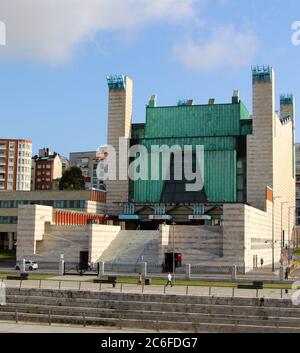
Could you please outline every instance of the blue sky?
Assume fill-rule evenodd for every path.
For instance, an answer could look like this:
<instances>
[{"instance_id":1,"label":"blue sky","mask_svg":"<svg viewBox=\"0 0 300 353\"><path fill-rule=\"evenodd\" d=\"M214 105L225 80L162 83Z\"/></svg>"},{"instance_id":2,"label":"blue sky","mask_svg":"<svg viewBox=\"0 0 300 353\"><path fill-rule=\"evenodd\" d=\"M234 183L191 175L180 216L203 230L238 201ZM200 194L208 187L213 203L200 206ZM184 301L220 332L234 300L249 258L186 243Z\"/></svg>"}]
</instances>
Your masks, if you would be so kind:
<instances>
[{"instance_id":1,"label":"blue sky","mask_svg":"<svg viewBox=\"0 0 300 353\"><path fill-rule=\"evenodd\" d=\"M158 105L172 105L182 98L193 98L196 103L206 103L210 97L215 97L217 102L229 102L233 89L239 89L241 98L252 112L251 75L251 65L271 64L276 70L277 106L280 93L293 93L300 103L300 47L292 44L292 23L300 19L300 5L298 0L246 0L37 0L0 0L0 20L6 24L6 46L0 46L0 66L1 88L0 102L1 122L0 138L24 138L33 140L34 151L46 146L66 156L73 151L95 150L98 146L106 143L107 109L107 94L106 75L123 73L134 79L134 122L143 122L145 118L145 106L151 94L158 94ZM300 141L300 132L297 131L297 140Z\"/></svg>"}]
</instances>

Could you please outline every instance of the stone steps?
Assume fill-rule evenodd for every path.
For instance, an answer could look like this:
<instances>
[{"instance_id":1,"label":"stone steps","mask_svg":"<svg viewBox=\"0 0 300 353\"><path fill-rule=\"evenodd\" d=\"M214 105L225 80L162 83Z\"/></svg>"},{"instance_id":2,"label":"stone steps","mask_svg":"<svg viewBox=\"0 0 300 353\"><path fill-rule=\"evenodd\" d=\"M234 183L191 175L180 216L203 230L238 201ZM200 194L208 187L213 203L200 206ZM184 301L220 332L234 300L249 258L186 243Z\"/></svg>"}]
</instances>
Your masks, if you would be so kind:
<instances>
[{"instance_id":1,"label":"stone steps","mask_svg":"<svg viewBox=\"0 0 300 353\"><path fill-rule=\"evenodd\" d=\"M136 327L153 330L158 329L180 330L196 332L291 332L300 333L300 308L292 305L291 301L287 300L266 299L263 307L259 307L259 299L232 298L195 297L191 296L119 293L96 292L63 290L25 289L7 288L7 305L0 307L0 320L16 320L16 309L18 313L18 321L48 322L50 313L52 323L59 323L78 324L82 325Z\"/></svg>"},{"instance_id":2,"label":"stone steps","mask_svg":"<svg viewBox=\"0 0 300 353\"><path fill-rule=\"evenodd\" d=\"M96 319L116 319L141 320L182 322L182 312L171 312L152 311L128 310L124 311L120 310L99 308L75 307L68 307L45 305L23 304L9 304L4 307L0 307L0 318L2 313L13 313L17 310L19 314L30 314L49 315L49 311L53 316L65 316L72 317L83 316L83 314L88 317ZM282 327L300 327L300 318L270 317L259 318L256 316L246 316L244 317L236 315L222 315L222 317L215 314L184 313L185 322L186 321L199 324L208 323L215 323L236 325L257 326L272 326L276 327L279 325Z\"/></svg>"}]
</instances>

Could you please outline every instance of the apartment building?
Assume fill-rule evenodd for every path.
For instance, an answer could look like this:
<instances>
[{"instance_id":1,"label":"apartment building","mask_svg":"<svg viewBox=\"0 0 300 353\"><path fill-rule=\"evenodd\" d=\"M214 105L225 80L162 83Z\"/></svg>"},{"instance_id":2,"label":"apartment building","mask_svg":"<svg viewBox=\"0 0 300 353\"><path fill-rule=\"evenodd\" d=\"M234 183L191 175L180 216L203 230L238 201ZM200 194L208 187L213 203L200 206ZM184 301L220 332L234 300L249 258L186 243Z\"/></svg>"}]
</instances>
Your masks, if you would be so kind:
<instances>
[{"instance_id":1,"label":"apartment building","mask_svg":"<svg viewBox=\"0 0 300 353\"><path fill-rule=\"evenodd\" d=\"M0 139L0 191L30 191L31 181L31 167L32 145L32 141L27 140L7 139Z\"/></svg>"},{"instance_id":2,"label":"apartment building","mask_svg":"<svg viewBox=\"0 0 300 353\"><path fill-rule=\"evenodd\" d=\"M99 162L105 159L105 154L101 152L93 151L86 152L78 152L70 153L70 163L71 167L76 167L80 168L85 179L85 189L88 190L94 189L99 190L105 190L105 185L103 181L97 177L97 169Z\"/></svg>"},{"instance_id":3,"label":"apartment building","mask_svg":"<svg viewBox=\"0 0 300 353\"><path fill-rule=\"evenodd\" d=\"M33 177L33 181L32 185L34 190L52 190L56 188L55 185L56 185L55 181L58 181L62 176L62 161L60 155L57 153L52 153L48 148L44 148L39 151L39 155L33 157L33 171L34 169Z\"/></svg>"}]
</instances>

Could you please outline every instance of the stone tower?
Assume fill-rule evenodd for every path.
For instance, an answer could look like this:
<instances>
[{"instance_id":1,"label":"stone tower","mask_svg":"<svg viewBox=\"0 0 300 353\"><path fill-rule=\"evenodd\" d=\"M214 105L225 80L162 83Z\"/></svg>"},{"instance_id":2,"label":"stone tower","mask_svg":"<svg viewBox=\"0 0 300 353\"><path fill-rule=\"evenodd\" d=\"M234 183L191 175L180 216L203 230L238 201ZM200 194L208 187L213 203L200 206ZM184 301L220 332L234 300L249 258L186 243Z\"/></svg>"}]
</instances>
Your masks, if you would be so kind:
<instances>
[{"instance_id":1,"label":"stone tower","mask_svg":"<svg viewBox=\"0 0 300 353\"><path fill-rule=\"evenodd\" d=\"M256 67L252 69L253 89L253 134L248 136L247 149L248 158L247 173L247 197L248 203L257 208L265 210L265 194L266 186L273 187L273 146L274 130L275 126L274 122L275 114L275 77L274 70L269 67Z\"/></svg>"},{"instance_id":2,"label":"stone tower","mask_svg":"<svg viewBox=\"0 0 300 353\"><path fill-rule=\"evenodd\" d=\"M132 113L132 101L133 83L130 78L123 76L109 76L107 79L108 83L109 93L108 120L108 145L114 147L116 154L116 180L108 180L106 184L107 186L107 202L111 211L118 209L121 203L128 202L129 181L127 177L128 159L124 153L120 155L119 142L119 138L123 138L123 145L129 142L131 135Z\"/></svg>"}]
</instances>

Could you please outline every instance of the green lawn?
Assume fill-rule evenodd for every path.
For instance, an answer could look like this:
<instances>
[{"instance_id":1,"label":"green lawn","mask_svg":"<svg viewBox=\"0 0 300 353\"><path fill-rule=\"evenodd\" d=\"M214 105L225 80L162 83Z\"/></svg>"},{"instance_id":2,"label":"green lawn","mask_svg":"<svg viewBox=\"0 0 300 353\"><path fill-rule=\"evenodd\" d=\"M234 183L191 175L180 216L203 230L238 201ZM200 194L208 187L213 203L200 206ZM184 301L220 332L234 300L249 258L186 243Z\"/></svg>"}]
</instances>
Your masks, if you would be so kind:
<instances>
[{"instance_id":1,"label":"green lawn","mask_svg":"<svg viewBox=\"0 0 300 353\"><path fill-rule=\"evenodd\" d=\"M219 282L199 281L177 280L176 281L176 285L181 286L193 286L216 287L234 287L236 288L238 284L234 282ZM275 289L291 289L291 285L289 284L266 284L265 283L264 288ZM122 284L120 283L127 284L137 284L137 278L119 277L117 279L117 283ZM165 279L161 279L153 278L151 282L152 285L163 285L167 284ZM105 279L108 277L101 277L97 279ZM251 285L252 283L248 282L250 283L242 283ZM90 280L91 283L94 280Z\"/></svg>"},{"instance_id":2,"label":"green lawn","mask_svg":"<svg viewBox=\"0 0 300 353\"><path fill-rule=\"evenodd\" d=\"M0 251L0 261L14 260L16 259L16 255L15 252L3 251L4 250Z\"/></svg>"}]
</instances>

